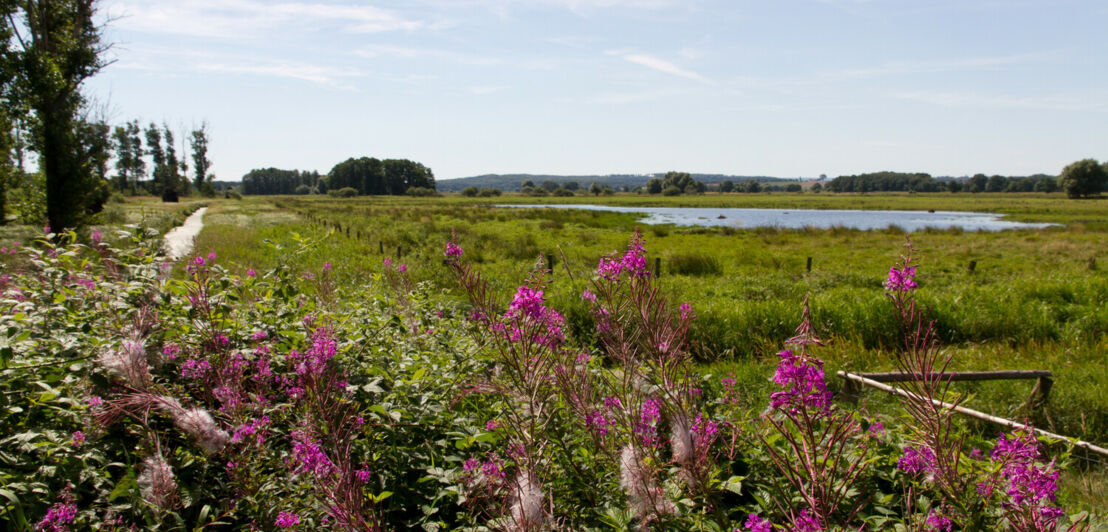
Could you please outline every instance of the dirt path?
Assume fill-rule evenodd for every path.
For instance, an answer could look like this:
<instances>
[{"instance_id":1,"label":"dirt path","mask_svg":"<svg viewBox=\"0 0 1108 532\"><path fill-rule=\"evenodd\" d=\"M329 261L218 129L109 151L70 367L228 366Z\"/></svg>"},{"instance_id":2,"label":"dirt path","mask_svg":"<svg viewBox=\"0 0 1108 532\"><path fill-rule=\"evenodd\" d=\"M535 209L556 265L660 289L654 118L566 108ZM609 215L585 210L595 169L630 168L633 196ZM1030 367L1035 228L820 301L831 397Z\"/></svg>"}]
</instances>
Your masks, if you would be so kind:
<instances>
[{"instance_id":1,"label":"dirt path","mask_svg":"<svg viewBox=\"0 0 1108 532\"><path fill-rule=\"evenodd\" d=\"M165 245L170 259L177 260L185 256L192 250L195 238L203 227L202 217L208 207L202 207L188 217L182 225L175 228L168 232L165 236Z\"/></svg>"}]
</instances>

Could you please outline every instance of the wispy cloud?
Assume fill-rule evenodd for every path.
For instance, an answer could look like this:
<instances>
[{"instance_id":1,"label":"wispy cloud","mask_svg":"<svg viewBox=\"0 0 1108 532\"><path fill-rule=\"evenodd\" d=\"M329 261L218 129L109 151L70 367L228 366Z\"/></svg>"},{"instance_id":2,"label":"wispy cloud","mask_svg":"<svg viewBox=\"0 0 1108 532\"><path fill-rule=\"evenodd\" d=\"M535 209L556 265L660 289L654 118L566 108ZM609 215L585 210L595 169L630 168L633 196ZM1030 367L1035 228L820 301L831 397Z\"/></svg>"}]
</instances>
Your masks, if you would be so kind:
<instances>
[{"instance_id":1,"label":"wispy cloud","mask_svg":"<svg viewBox=\"0 0 1108 532\"><path fill-rule=\"evenodd\" d=\"M420 29L429 26L428 22L408 18L395 11L371 6L318 2L304 2L292 1L271 3L253 0L118 0L106 7L109 16L116 18L114 25L129 30L152 33L185 35L208 38L217 37L230 38L263 34L295 28L310 28L327 25L349 32L369 33Z\"/></svg>"},{"instance_id":2,"label":"wispy cloud","mask_svg":"<svg viewBox=\"0 0 1108 532\"><path fill-rule=\"evenodd\" d=\"M142 50L129 53L112 67L125 70L143 71L174 76L186 74L207 74L218 73L252 75L300 80L339 89L353 89L348 80L368 75L359 69L296 61L268 59L246 54L218 53L160 48L147 48Z\"/></svg>"},{"instance_id":3,"label":"wispy cloud","mask_svg":"<svg viewBox=\"0 0 1108 532\"><path fill-rule=\"evenodd\" d=\"M447 50L381 45L375 45L362 48L354 52L355 55L366 58L387 57L405 59L427 58L443 60L449 62L468 65L490 66L504 63L501 59L493 57Z\"/></svg>"},{"instance_id":4,"label":"wispy cloud","mask_svg":"<svg viewBox=\"0 0 1108 532\"><path fill-rule=\"evenodd\" d=\"M1102 91L1086 94L1061 94L1026 96L1020 96L1008 94L989 94L980 92L936 90L921 90L917 91L903 91L890 94L891 98L948 107L998 108L1007 109L1034 109L1054 111L1106 111L1108 107L1104 102L1108 92Z\"/></svg>"},{"instance_id":5,"label":"wispy cloud","mask_svg":"<svg viewBox=\"0 0 1108 532\"><path fill-rule=\"evenodd\" d=\"M714 82L695 72L680 67L672 62L653 56L645 54L615 50L605 52L609 55L617 56L629 62L660 72L706 84L714 84Z\"/></svg>"},{"instance_id":6,"label":"wispy cloud","mask_svg":"<svg viewBox=\"0 0 1108 532\"><path fill-rule=\"evenodd\" d=\"M875 66L840 70L823 74L824 77L837 78L860 78L904 74L933 73L982 70L1048 60L1052 56L1044 53L1032 53L997 56L989 56L969 57L916 61L892 61Z\"/></svg>"}]
</instances>

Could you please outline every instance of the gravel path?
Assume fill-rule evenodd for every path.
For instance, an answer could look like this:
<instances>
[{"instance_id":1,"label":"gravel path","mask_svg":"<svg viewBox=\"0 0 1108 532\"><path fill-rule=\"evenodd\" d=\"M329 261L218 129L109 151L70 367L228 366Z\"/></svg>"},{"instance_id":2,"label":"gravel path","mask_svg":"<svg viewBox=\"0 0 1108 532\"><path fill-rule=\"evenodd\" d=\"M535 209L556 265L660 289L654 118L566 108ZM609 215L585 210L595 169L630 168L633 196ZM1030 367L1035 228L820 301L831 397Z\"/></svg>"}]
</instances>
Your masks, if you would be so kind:
<instances>
[{"instance_id":1,"label":"gravel path","mask_svg":"<svg viewBox=\"0 0 1108 532\"><path fill-rule=\"evenodd\" d=\"M208 207L202 207L189 216L182 225L175 228L168 232L165 236L165 245L170 259L177 260L185 256L192 250L195 238L203 227L202 217Z\"/></svg>"}]
</instances>

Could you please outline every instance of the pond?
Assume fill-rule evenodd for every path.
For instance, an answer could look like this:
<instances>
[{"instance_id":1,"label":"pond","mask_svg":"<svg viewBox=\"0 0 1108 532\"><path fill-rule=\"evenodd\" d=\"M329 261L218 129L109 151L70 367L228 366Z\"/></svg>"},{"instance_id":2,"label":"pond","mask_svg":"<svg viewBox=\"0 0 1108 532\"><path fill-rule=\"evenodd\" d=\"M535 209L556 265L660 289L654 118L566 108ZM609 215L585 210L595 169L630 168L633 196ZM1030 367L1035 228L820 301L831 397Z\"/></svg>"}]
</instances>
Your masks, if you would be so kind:
<instances>
[{"instance_id":1,"label":"pond","mask_svg":"<svg viewBox=\"0 0 1108 532\"><path fill-rule=\"evenodd\" d=\"M894 225L910 232L928 228L945 229L957 227L967 231L997 231L1010 229L1042 228L1058 224L1014 222L1001 219L1001 215L986 213L947 211L834 210L742 208L641 207L621 207L602 205L566 204L534 205L515 205L501 204L495 206L509 208L546 208L592 210L641 214L640 223L651 225L672 224L680 226L697 226L746 228L771 227L796 229L810 227L825 229L838 226L862 230L885 229Z\"/></svg>"}]
</instances>

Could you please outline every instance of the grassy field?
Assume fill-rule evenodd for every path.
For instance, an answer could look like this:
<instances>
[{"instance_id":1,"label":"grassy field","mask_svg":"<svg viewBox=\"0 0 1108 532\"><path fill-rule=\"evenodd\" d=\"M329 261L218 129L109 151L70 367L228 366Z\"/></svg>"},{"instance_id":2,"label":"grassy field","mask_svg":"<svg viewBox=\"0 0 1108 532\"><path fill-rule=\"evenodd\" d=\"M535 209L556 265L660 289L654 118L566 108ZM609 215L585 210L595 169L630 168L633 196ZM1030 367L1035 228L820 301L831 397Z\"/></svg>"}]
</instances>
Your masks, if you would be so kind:
<instances>
[{"instance_id":1,"label":"grassy field","mask_svg":"<svg viewBox=\"0 0 1108 532\"><path fill-rule=\"evenodd\" d=\"M698 315L692 332L702 372L718 377L733 374L748 391L752 407L767 394L776 352L795 329L804 295L810 295L816 327L829 344L820 351L830 373L837 370L876 371L892 369L888 351L896 346L897 332L881 284L889 268L905 250L903 231L725 229L638 226L633 215L582 211L493 209L488 202L457 198L367 198L348 200L287 197L213 202L197 244L199 253L213 250L230 263L259 269L278 264L309 271L331 261L338 283L370 283L386 257L406 263L414 278L441 288L445 297L458 301L441 265L443 245L454 230L463 248L505 298L523 280L541 255L554 257L551 304L565 313L576 336L589 343L594 324L579 297L601 256L624 248L636 226L643 232L649 256L661 258L663 284L671 297L692 302ZM1055 383L1048 408L1031 412L1024 406L1034 382L1001 382L957 385L971 407L1008 418L1025 419L1057 433L1106 444L1108 435L1108 375L1108 229L1099 213L1104 201L1068 201L1057 196L950 196L712 195L674 199L646 198L652 205L872 208L1001 211L1023 220L1063 223L1062 227L992 233L925 231L909 235L919 262L919 297L929 308L954 359L953 370L1044 369L1054 371ZM1063 482L1076 498L1093 508L1104 501L1086 475L1071 474ZM870 407L895 412L895 402L871 391L863 399ZM576 200L612 204L643 204L643 197L572 198ZM314 242L313 252L294 255L288 252L304 241ZM995 439L996 428L980 426L983 439ZM524 202L532 198L504 197L496 202ZM806 257L813 257L813 270L806 273ZM978 262L973 273L966 268L971 259ZM1096 462L1077 461L1079 468Z\"/></svg>"}]
</instances>

